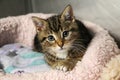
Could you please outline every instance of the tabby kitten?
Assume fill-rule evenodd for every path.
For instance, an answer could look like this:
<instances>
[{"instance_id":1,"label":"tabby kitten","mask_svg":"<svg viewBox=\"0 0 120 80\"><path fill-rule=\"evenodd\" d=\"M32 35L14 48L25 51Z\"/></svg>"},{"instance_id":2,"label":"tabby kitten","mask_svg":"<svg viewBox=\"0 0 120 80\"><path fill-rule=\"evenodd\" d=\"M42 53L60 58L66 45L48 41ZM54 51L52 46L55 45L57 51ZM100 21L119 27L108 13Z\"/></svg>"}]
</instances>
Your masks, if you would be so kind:
<instances>
[{"instance_id":1,"label":"tabby kitten","mask_svg":"<svg viewBox=\"0 0 120 80\"><path fill-rule=\"evenodd\" d=\"M83 23L78 20L76 20L73 14L73 11L71 6L69 4L60 15L55 15L45 20L38 17L33 16L32 19L36 27L37 33L34 40L34 45L36 50L45 54L45 59L48 64L53 68L65 71L69 71L73 69L76 64L78 60L81 60L89 43L91 39L91 36Z\"/></svg>"}]
</instances>

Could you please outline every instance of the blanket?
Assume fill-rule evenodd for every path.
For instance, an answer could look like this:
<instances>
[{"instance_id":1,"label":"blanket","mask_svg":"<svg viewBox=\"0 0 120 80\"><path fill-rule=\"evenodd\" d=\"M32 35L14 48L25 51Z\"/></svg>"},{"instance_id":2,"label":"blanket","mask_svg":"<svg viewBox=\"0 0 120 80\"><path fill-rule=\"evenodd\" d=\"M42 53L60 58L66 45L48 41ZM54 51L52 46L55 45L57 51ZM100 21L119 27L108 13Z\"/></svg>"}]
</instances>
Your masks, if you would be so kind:
<instances>
[{"instance_id":1,"label":"blanket","mask_svg":"<svg viewBox=\"0 0 120 80\"><path fill-rule=\"evenodd\" d=\"M66 72L55 70L50 70L43 72L28 73L24 73L20 75L16 74L7 74L5 75L1 73L0 78L0 80L52 80L50 79L55 80L98 80L100 76L100 73L102 73L103 69L108 62L109 62L111 58L120 53L120 51L116 43L112 37L110 36L108 31L97 25L88 21L83 21L82 19L82 21L86 26L93 36L93 38L81 62L78 62L74 69L72 71ZM14 17L10 17L4 18L0 20L0 44L1 46L6 44L9 43L22 43L30 47L34 46L33 45L33 39L36 33L35 28L31 19L31 16L37 16L45 19L51 16L53 14L32 13L34 14L31 14Z\"/></svg>"},{"instance_id":2,"label":"blanket","mask_svg":"<svg viewBox=\"0 0 120 80\"><path fill-rule=\"evenodd\" d=\"M47 64L44 59L44 55L41 53L36 52L32 50L32 49L22 45L23 44L16 43L12 44L6 45L1 48L0 49L0 62L3 66L3 71L4 69L5 73L15 73L13 74L22 73L26 73L30 72L28 73L35 72L46 71L50 69L50 68Z\"/></svg>"}]
</instances>

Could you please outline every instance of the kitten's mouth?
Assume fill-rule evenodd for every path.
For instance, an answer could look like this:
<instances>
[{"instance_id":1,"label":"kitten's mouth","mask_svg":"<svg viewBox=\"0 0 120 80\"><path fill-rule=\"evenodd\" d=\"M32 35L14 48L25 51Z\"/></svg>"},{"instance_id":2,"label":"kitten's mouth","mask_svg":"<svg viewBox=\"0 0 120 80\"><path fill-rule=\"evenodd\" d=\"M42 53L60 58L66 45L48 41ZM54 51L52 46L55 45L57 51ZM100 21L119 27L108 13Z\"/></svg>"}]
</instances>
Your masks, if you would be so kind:
<instances>
[{"instance_id":1,"label":"kitten's mouth","mask_svg":"<svg viewBox=\"0 0 120 80\"><path fill-rule=\"evenodd\" d=\"M58 50L65 50L67 48L63 48L63 47Z\"/></svg>"},{"instance_id":2,"label":"kitten's mouth","mask_svg":"<svg viewBox=\"0 0 120 80\"><path fill-rule=\"evenodd\" d=\"M64 48L60 48L60 50L64 50Z\"/></svg>"}]
</instances>

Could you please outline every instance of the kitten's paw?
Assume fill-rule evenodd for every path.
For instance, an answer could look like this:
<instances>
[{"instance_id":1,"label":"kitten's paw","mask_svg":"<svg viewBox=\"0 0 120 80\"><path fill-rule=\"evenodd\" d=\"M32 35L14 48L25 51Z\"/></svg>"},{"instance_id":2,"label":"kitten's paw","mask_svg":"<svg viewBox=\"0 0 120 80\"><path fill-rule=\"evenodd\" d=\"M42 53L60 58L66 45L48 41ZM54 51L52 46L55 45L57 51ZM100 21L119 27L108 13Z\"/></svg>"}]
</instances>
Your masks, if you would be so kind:
<instances>
[{"instance_id":1,"label":"kitten's paw","mask_svg":"<svg viewBox=\"0 0 120 80\"><path fill-rule=\"evenodd\" d=\"M58 70L65 71L66 72L67 71L67 67L63 66L56 66L57 71Z\"/></svg>"},{"instance_id":2,"label":"kitten's paw","mask_svg":"<svg viewBox=\"0 0 120 80\"><path fill-rule=\"evenodd\" d=\"M66 59L68 60L63 60L57 61L51 64L50 66L54 69L56 69L64 71L71 71L75 66L78 60L79 59Z\"/></svg>"},{"instance_id":3,"label":"kitten's paw","mask_svg":"<svg viewBox=\"0 0 120 80\"><path fill-rule=\"evenodd\" d=\"M75 64L71 64L70 62L60 62L53 65L55 66L52 66L53 68L59 70L64 71L67 72L65 71L70 71L74 68Z\"/></svg>"}]
</instances>

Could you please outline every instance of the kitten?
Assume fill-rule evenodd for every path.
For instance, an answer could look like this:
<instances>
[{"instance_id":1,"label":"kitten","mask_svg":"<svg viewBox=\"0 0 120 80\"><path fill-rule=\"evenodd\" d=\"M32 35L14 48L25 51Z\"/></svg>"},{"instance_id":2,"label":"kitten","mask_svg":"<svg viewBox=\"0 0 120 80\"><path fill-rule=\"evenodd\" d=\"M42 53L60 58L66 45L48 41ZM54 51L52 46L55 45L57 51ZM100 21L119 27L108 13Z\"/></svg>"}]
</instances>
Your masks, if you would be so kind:
<instances>
[{"instance_id":1,"label":"kitten","mask_svg":"<svg viewBox=\"0 0 120 80\"><path fill-rule=\"evenodd\" d=\"M85 26L82 22L74 18L73 11L71 5L68 5L60 15L55 15L45 20L38 17L33 16L32 19L36 27L37 33L34 40L34 46L37 51L42 52L45 54L45 59L46 61L52 68L61 70L65 71L69 71L73 69L75 66L77 62L77 61L81 60L89 43L91 39L91 36Z\"/></svg>"}]
</instances>

